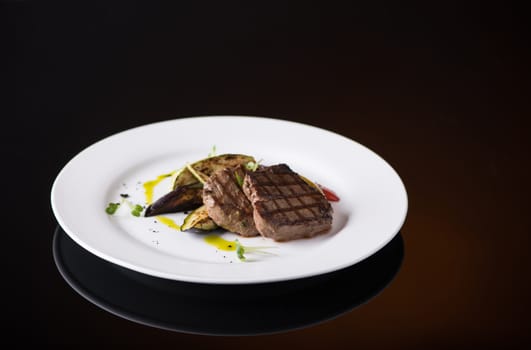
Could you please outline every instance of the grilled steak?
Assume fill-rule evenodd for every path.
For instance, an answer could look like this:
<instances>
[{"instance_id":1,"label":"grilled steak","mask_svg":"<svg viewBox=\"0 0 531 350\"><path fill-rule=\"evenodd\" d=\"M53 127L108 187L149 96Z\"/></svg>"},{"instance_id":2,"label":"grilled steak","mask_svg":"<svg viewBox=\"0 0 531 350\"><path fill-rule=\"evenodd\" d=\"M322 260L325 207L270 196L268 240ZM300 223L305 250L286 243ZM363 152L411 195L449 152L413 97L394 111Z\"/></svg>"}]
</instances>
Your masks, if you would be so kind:
<instances>
[{"instance_id":1,"label":"grilled steak","mask_svg":"<svg viewBox=\"0 0 531 350\"><path fill-rule=\"evenodd\" d=\"M250 199L254 209L254 222L260 234L278 241L284 241L312 237L320 233L325 232L331 228L332 220L332 207L320 191L311 186L285 164L280 164L272 166L265 167L254 172L248 172L245 177L243 187L244 194Z\"/></svg>"},{"instance_id":2,"label":"grilled steak","mask_svg":"<svg viewBox=\"0 0 531 350\"><path fill-rule=\"evenodd\" d=\"M219 226L225 229L239 234L243 236L254 236L259 235L254 223L253 216L253 207L243 192L241 187L245 174L245 168L241 166L231 168L227 168L217 171L211 175L204 185L203 192L203 201L207 209L208 215Z\"/></svg>"}]
</instances>

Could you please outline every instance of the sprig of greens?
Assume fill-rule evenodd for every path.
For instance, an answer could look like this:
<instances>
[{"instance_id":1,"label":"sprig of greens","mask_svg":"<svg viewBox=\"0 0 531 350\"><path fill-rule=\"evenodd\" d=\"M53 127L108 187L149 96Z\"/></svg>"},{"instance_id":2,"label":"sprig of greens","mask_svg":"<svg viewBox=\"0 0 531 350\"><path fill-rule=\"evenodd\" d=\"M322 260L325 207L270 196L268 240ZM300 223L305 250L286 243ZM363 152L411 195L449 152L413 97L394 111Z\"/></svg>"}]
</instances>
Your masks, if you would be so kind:
<instances>
[{"instance_id":1,"label":"sprig of greens","mask_svg":"<svg viewBox=\"0 0 531 350\"><path fill-rule=\"evenodd\" d=\"M121 201L122 202L110 202L106 208L105 210L107 214L112 215L114 215L118 209L122 204L126 204L129 206L131 215L135 216L136 217L140 217L144 208L144 207L138 204L134 204L132 203L128 200L123 197Z\"/></svg>"},{"instance_id":2,"label":"sprig of greens","mask_svg":"<svg viewBox=\"0 0 531 350\"><path fill-rule=\"evenodd\" d=\"M235 240L236 244L236 252L237 256L240 261L244 261L247 259L244 254L250 253L254 253L268 255L276 255L272 253L264 250L265 249L276 248L278 247L272 246L244 246L240 243L238 239Z\"/></svg>"}]
</instances>

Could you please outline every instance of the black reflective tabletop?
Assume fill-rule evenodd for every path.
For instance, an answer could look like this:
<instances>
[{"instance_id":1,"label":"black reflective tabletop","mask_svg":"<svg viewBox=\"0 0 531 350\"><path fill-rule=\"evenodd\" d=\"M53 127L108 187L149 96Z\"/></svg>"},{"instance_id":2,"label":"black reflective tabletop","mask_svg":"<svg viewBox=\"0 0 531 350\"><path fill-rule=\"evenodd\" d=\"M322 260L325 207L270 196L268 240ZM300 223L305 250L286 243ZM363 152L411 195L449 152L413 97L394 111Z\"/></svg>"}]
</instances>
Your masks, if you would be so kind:
<instances>
[{"instance_id":1,"label":"black reflective tabletop","mask_svg":"<svg viewBox=\"0 0 531 350\"><path fill-rule=\"evenodd\" d=\"M529 13L522 2L423 1L413 5L398 1L307 2L298 4L268 2L186 1L159 2L113 1L97 2L4 0L0 6L0 24L3 30L4 87L1 102L3 191L2 212L3 304L3 342L33 347L104 348L272 350L283 349L531 349L531 269L530 184L531 49L529 37ZM375 151L395 169L405 184L409 203L407 217L399 235L385 248L352 268L312 279L260 286L218 286L194 285L152 278L109 264L78 247L59 228L50 203L50 192L57 174L74 156L92 144L124 130L170 119L208 115L238 115L272 117L307 124L336 132ZM200 130L182 130L197 135L197 144L207 150L213 145ZM203 334L260 334L256 337L208 336ZM81 197L72 207L83 209L87 200ZM139 139L133 155L150 140ZM323 164L315 162L315 173L324 173ZM290 149L285 150L287 164L291 164ZM299 146L294 134L293 147Z\"/></svg>"},{"instance_id":2,"label":"black reflective tabletop","mask_svg":"<svg viewBox=\"0 0 531 350\"><path fill-rule=\"evenodd\" d=\"M404 256L403 240L400 234L374 255L355 265L335 272L303 279L271 283L240 285L218 285L191 283L157 278L127 269L98 258L75 243L61 228L56 227L53 243L53 254L58 270L69 285L83 297L101 308L126 319L146 325L180 332L215 335L248 335L274 333L301 328L329 320L350 311L374 297L390 283L399 270Z\"/></svg>"}]
</instances>

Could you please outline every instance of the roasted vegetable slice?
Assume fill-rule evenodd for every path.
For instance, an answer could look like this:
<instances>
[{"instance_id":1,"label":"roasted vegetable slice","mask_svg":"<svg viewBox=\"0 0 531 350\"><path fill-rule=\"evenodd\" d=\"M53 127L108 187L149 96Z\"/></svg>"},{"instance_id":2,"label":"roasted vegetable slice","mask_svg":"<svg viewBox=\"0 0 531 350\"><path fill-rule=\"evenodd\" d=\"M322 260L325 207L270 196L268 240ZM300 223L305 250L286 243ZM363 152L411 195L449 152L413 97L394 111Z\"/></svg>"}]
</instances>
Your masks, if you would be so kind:
<instances>
[{"instance_id":1,"label":"roasted vegetable slice","mask_svg":"<svg viewBox=\"0 0 531 350\"><path fill-rule=\"evenodd\" d=\"M214 230L218 227L214 221L209 217L206 207L203 205L192 212L185 218L183 223L181 226L181 231L184 231L192 229L204 231L209 231Z\"/></svg>"},{"instance_id":2,"label":"roasted vegetable slice","mask_svg":"<svg viewBox=\"0 0 531 350\"><path fill-rule=\"evenodd\" d=\"M225 154L217 156L211 157L200 160L189 165L191 167L195 170L197 174L208 177L215 171L241 164L245 165L250 162L255 162L254 158L251 156L240 154ZM173 184L173 189L184 186L201 183L187 167L183 167L176 175Z\"/></svg>"},{"instance_id":3,"label":"roasted vegetable slice","mask_svg":"<svg viewBox=\"0 0 531 350\"><path fill-rule=\"evenodd\" d=\"M200 184L190 184L192 185L182 186L168 193L157 200L146 208L145 215L146 217L153 216L165 213L172 213L182 211L195 209L203 204L202 199L202 189Z\"/></svg>"}]
</instances>

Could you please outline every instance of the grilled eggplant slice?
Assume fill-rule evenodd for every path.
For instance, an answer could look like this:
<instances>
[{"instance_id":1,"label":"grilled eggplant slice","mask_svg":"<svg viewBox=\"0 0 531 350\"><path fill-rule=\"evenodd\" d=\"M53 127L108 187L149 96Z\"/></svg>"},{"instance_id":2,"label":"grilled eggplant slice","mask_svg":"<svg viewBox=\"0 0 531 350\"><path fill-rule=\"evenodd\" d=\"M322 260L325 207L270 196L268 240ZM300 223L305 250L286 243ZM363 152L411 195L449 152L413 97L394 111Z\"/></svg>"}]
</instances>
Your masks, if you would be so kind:
<instances>
[{"instance_id":1,"label":"grilled eggplant slice","mask_svg":"<svg viewBox=\"0 0 531 350\"><path fill-rule=\"evenodd\" d=\"M218 227L214 221L209 217L206 207L203 205L196 209L192 212L185 218L183 223L181 226L181 231L185 231L191 229L203 231L211 231L217 229Z\"/></svg>"},{"instance_id":2,"label":"grilled eggplant slice","mask_svg":"<svg viewBox=\"0 0 531 350\"><path fill-rule=\"evenodd\" d=\"M245 165L250 162L255 162L254 157L241 154L225 154L217 156L211 157L200 160L189 165L198 173L207 178L216 171L221 169L233 167L240 164ZM173 188L174 190L180 187L200 183L200 182L187 167L183 167L176 175L173 184Z\"/></svg>"},{"instance_id":3,"label":"grilled eggplant slice","mask_svg":"<svg viewBox=\"0 0 531 350\"><path fill-rule=\"evenodd\" d=\"M167 213L173 213L182 211L195 209L202 205L202 187L196 184L192 184L185 186L181 186L163 196L147 207L145 213L146 217Z\"/></svg>"}]
</instances>

